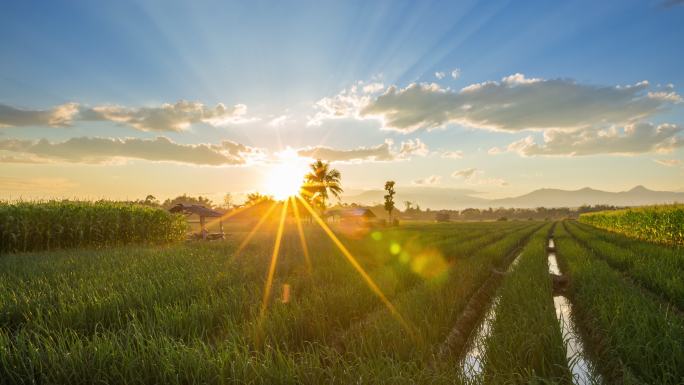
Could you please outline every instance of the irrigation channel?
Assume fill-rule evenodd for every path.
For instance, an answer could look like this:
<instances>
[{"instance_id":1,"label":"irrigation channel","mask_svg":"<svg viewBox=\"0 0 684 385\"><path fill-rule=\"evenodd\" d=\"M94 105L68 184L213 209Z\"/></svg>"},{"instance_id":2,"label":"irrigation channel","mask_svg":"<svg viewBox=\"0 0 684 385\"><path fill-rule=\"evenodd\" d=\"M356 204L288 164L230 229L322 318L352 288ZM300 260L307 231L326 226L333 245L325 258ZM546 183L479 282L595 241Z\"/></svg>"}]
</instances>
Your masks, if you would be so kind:
<instances>
[{"instance_id":1,"label":"irrigation channel","mask_svg":"<svg viewBox=\"0 0 684 385\"><path fill-rule=\"evenodd\" d=\"M558 267L553 236L548 238L547 257L549 272L554 282L554 295L553 300L556 314L566 346L566 356L569 363L573 378L573 383L579 385L604 383L595 369L597 367L591 363L585 353L583 344L576 327L572 319L572 305L566 296L561 293L555 294L557 286L563 286L567 281Z\"/></svg>"},{"instance_id":2,"label":"irrigation channel","mask_svg":"<svg viewBox=\"0 0 684 385\"><path fill-rule=\"evenodd\" d=\"M577 385L602 384L603 381L595 366L585 354L584 345L572 319L572 304L562 292L568 282L567 278L560 271L556 257L553 235L549 235L547 249L548 254L547 259L550 278L554 284L554 292L553 301L556 314L566 347L566 355L572 375L572 382ZM484 370L485 342L491 333L491 325L495 318L500 298L496 296L490 303L483 318L478 325L474 328L467 347L460 364L464 376L470 381L475 381L482 376ZM520 253L508 267L504 275L511 273L516 267L521 255Z\"/></svg>"}]
</instances>

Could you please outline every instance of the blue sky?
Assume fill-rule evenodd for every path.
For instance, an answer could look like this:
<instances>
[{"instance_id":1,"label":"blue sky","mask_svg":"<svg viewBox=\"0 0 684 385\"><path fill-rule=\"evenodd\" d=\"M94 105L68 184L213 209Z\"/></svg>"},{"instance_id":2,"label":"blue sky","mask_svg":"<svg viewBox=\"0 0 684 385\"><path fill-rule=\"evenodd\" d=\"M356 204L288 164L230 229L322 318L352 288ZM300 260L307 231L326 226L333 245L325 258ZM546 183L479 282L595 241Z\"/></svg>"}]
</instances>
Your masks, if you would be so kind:
<instances>
[{"instance_id":1,"label":"blue sky","mask_svg":"<svg viewBox=\"0 0 684 385\"><path fill-rule=\"evenodd\" d=\"M684 82L684 5L655 1L573 2L321 1L242 2L210 1L127 1L105 2L73 1L26 1L3 4L0 18L0 169L5 180L0 190L4 197L51 195L122 198L153 192L163 197L185 192L215 195L258 190L275 166L284 161L277 153L286 148L304 152L316 146L339 152L393 145L364 153L337 152L329 156L343 174L348 189L381 187L386 178L395 178L400 186L431 183L431 187L468 187L493 196L516 195L539 187L625 189L638 184L660 189L682 189L684 172L682 86ZM493 81L500 85L475 98L458 97L464 87ZM193 157L200 145L230 159L222 163ZM186 107L203 116L198 118L160 107L181 101L196 103ZM523 98L531 98L525 108L490 117L486 110L508 108ZM74 138L101 138L100 153L88 153L94 142L68 142ZM568 106L581 117L554 122ZM431 101L424 109L407 91L414 83L418 98ZM409 127L389 117L396 112L415 123ZM165 148L148 149L158 136L166 138ZM575 93L593 102L573 107ZM223 140L248 149L217 148ZM618 91L646 80L633 94ZM392 86L401 94L395 99L383 98ZM508 122L522 115L538 117L541 121L522 118L516 125ZM521 144L529 136L540 148ZM475 105L477 116L460 112ZM630 135L637 124L644 136ZM164 121L148 125L151 115ZM229 112L213 109L220 102ZM605 146L589 145L607 138ZM510 90L512 99L499 99ZM72 109L56 110L71 103ZM48 145L36 146L42 138Z\"/></svg>"}]
</instances>

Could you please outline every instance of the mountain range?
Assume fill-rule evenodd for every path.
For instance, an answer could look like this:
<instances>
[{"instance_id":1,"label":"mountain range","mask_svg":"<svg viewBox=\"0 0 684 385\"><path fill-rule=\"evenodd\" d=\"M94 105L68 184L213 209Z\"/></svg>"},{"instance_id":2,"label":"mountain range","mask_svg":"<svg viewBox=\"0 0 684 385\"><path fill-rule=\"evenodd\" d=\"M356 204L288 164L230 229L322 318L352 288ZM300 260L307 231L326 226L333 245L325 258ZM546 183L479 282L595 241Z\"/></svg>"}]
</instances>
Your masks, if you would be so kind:
<instances>
[{"instance_id":1,"label":"mountain range","mask_svg":"<svg viewBox=\"0 0 684 385\"><path fill-rule=\"evenodd\" d=\"M660 191L651 190L643 186L637 186L627 191L611 192L593 189L588 187L577 190L567 190L547 188L542 188L520 196L497 199L490 199L478 197L478 192L473 190L451 188L410 186L412 187L398 187L395 198L396 206L403 210L405 201L411 201L414 207L419 204L421 208L440 209L453 209L499 207L513 208L558 207L578 207L582 205L590 205L603 204L619 206L635 206L679 202L684 202L684 192ZM384 201L385 190L365 190L358 192L351 192L343 196L343 200L348 203L352 202L369 205L380 204Z\"/></svg>"}]
</instances>

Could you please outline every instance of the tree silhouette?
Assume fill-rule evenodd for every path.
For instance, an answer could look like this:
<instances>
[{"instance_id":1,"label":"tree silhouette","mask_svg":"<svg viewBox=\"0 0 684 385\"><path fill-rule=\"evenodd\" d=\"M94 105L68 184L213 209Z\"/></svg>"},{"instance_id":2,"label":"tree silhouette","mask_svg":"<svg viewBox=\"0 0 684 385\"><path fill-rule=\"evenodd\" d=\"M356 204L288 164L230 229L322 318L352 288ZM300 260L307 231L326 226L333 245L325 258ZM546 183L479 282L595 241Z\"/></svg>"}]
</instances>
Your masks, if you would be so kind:
<instances>
[{"instance_id":1,"label":"tree silhouette","mask_svg":"<svg viewBox=\"0 0 684 385\"><path fill-rule=\"evenodd\" d=\"M244 204L246 206L250 206L258 204L264 202L270 202L274 200L272 196L263 195L258 192L254 192L252 193L247 194L246 200Z\"/></svg>"},{"instance_id":2,"label":"tree silhouette","mask_svg":"<svg viewBox=\"0 0 684 385\"><path fill-rule=\"evenodd\" d=\"M341 174L337 169L331 168L329 162L324 162L319 159L310 164L310 172L305 175L304 179L304 183L302 187L302 196L312 203L322 211L324 210L330 194L339 199L343 190L341 186Z\"/></svg>"},{"instance_id":3,"label":"tree silhouette","mask_svg":"<svg viewBox=\"0 0 684 385\"><path fill-rule=\"evenodd\" d=\"M392 225L392 212L395 208L394 203L393 196L394 198L395 192L394 188L395 182L393 181L387 181L385 184L385 189L387 193L384 197L385 200L384 205L385 210L388 211L389 221Z\"/></svg>"}]
</instances>

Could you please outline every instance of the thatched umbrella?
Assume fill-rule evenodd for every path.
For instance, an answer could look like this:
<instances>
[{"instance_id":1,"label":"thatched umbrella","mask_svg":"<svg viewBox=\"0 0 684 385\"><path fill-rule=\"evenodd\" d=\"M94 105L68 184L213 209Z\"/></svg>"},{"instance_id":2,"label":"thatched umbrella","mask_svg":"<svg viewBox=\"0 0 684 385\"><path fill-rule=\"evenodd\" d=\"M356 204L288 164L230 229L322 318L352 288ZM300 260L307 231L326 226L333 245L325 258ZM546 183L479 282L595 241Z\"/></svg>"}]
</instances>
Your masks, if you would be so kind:
<instances>
[{"instance_id":1,"label":"thatched umbrella","mask_svg":"<svg viewBox=\"0 0 684 385\"><path fill-rule=\"evenodd\" d=\"M195 214L199 216L200 220L200 223L202 239L206 239L207 233L205 226L205 217L217 217L219 218L223 216L223 214L217 211L213 210L201 205L186 205L179 203L169 209L170 212L175 213L183 213L189 215ZM220 225L221 233L223 233L222 221L220 221Z\"/></svg>"}]
</instances>

